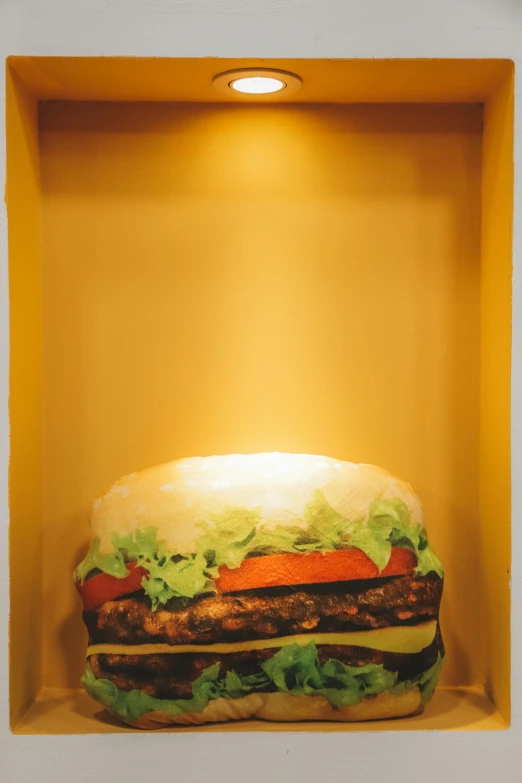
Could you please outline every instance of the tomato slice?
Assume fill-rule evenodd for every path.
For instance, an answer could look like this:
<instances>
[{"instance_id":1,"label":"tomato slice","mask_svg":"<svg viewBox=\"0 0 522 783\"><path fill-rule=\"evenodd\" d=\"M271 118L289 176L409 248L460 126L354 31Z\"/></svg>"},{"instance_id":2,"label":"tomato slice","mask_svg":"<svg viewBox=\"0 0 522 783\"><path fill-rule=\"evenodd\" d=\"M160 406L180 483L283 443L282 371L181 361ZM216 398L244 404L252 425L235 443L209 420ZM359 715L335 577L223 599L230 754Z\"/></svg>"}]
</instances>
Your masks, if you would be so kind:
<instances>
[{"instance_id":1,"label":"tomato slice","mask_svg":"<svg viewBox=\"0 0 522 783\"><path fill-rule=\"evenodd\" d=\"M415 554L408 549L394 546L389 562L381 572L365 553L358 549L337 550L325 553L285 554L269 555L245 559L239 567L234 569L222 565L219 569L219 576L216 582L216 588L219 593L224 593L257 588L303 584L328 583L408 574L412 572L417 562Z\"/></svg>"},{"instance_id":2,"label":"tomato slice","mask_svg":"<svg viewBox=\"0 0 522 783\"><path fill-rule=\"evenodd\" d=\"M269 555L245 559L239 567L234 569L222 565L219 569L219 576L215 583L218 594L258 588L304 584L327 583L401 575L412 573L417 561L414 553L404 548L393 546L389 562L381 572L365 553L358 549L336 550L324 553L288 554ZM82 584L78 582L76 586L82 599L84 612L96 608L107 602L139 590L143 577L148 574L147 569L131 562L126 564L129 576L118 578L104 573L96 575Z\"/></svg>"},{"instance_id":3,"label":"tomato slice","mask_svg":"<svg viewBox=\"0 0 522 783\"><path fill-rule=\"evenodd\" d=\"M83 583L77 583L76 586L83 602L83 610L87 611L98 607L107 601L116 599L122 596L140 590L142 579L149 572L144 568L135 564L131 562L126 564L127 569L129 573L128 576L120 578L103 573L97 575Z\"/></svg>"}]
</instances>

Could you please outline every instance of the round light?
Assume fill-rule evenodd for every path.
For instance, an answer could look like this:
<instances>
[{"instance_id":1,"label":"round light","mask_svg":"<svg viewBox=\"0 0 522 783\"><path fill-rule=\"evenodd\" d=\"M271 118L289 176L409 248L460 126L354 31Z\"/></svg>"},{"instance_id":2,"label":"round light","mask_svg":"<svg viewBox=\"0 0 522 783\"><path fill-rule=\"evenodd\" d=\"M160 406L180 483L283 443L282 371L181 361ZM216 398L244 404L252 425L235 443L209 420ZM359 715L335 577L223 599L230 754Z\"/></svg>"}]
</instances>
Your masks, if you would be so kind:
<instances>
[{"instance_id":1,"label":"round light","mask_svg":"<svg viewBox=\"0 0 522 783\"><path fill-rule=\"evenodd\" d=\"M261 95L273 93L283 89L287 86L282 80L263 76L250 76L237 79L230 82L230 87L235 90L242 93L249 94Z\"/></svg>"},{"instance_id":2,"label":"round light","mask_svg":"<svg viewBox=\"0 0 522 783\"><path fill-rule=\"evenodd\" d=\"M294 74L279 70L264 68L251 68L247 69L238 69L221 73L214 77L213 84L220 91L227 94L229 98L237 100L261 100L265 99L272 100L281 98L286 101L286 97L296 92L300 89L302 83L300 77Z\"/></svg>"}]
</instances>

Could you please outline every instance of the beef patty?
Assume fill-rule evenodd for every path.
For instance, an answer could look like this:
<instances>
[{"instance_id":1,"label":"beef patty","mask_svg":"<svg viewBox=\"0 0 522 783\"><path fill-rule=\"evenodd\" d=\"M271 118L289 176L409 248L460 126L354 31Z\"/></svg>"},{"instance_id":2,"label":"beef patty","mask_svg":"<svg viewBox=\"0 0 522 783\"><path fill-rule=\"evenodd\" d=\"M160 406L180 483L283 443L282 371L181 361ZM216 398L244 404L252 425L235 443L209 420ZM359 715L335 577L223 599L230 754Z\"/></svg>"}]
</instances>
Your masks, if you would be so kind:
<instances>
[{"instance_id":1,"label":"beef patty","mask_svg":"<svg viewBox=\"0 0 522 783\"><path fill-rule=\"evenodd\" d=\"M443 581L433 573L425 576L406 576L372 580L269 590L254 590L222 595L205 596L190 601L175 599L156 611L152 610L149 598L142 593L105 603L101 607L84 613L84 620L88 629L91 643L136 644L159 642L173 644L228 642L270 638L298 633L350 631L419 623L438 617Z\"/></svg>"},{"instance_id":2,"label":"beef patty","mask_svg":"<svg viewBox=\"0 0 522 783\"><path fill-rule=\"evenodd\" d=\"M132 655L94 654L90 656L89 661L95 677L109 680L118 688L125 691L139 689L152 696L165 699L190 698L192 694L191 685L206 667L216 663L220 664L220 676L224 677L227 671L231 670L244 676L258 673L262 663L277 653L276 649L261 650L226 654L166 654ZM352 666L363 666L370 663L381 664L389 671L397 672L399 681L409 679L428 669L436 662L438 654L444 654L442 639L439 630L431 645L417 654L401 654L382 652L366 648L337 645L318 645L317 650L321 664L332 658Z\"/></svg>"}]
</instances>

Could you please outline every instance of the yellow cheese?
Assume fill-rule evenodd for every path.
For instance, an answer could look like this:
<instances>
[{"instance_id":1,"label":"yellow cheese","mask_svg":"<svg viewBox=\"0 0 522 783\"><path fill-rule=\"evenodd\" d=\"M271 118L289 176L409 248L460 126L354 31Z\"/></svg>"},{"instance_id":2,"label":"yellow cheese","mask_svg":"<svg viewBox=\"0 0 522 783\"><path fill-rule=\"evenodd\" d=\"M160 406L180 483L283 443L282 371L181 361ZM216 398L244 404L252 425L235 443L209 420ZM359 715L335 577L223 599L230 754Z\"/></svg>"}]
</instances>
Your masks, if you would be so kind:
<instances>
[{"instance_id":1,"label":"yellow cheese","mask_svg":"<svg viewBox=\"0 0 522 783\"><path fill-rule=\"evenodd\" d=\"M161 654L203 653L214 653L223 654L255 650L278 648L292 644L305 645L312 641L317 645L336 645L365 647L381 651L395 653L418 653L431 644L435 635L437 624L435 620L414 626L390 627L375 630L334 633L301 634L276 638L227 643L170 645L161 643L134 645L100 644L90 645L87 650L87 657L95 654L138 655Z\"/></svg>"}]
</instances>

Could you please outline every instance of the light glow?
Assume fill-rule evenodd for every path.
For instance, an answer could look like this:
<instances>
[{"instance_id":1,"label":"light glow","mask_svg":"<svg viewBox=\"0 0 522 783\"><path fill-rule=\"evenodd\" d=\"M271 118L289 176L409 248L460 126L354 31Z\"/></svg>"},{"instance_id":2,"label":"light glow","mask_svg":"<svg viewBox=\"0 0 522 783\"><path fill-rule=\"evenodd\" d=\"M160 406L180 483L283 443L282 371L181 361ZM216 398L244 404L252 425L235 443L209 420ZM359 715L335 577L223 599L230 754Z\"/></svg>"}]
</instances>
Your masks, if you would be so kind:
<instances>
[{"instance_id":1,"label":"light glow","mask_svg":"<svg viewBox=\"0 0 522 783\"><path fill-rule=\"evenodd\" d=\"M250 76L236 79L230 82L230 87L239 92L248 94L259 95L268 94L280 91L286 87L286 83L282 80L271 77L261 76Z\"/></svg>"},{"instance_id":2,"label":"light glow","mask_svg":"<svg viewBox=\"0 0 522 783\"><path fill-rule=\"evenodd\" d=\"M213 84L216 89L228 95L235 94L235 100L260 100L267 99L268 101L281 99L285 101L302 87L302 80L298 75L285 71L274 69L253 67L249 68L235 69L217 74L213 79Z\"/></svg>"}]
</instances>

